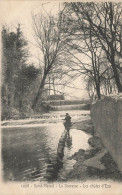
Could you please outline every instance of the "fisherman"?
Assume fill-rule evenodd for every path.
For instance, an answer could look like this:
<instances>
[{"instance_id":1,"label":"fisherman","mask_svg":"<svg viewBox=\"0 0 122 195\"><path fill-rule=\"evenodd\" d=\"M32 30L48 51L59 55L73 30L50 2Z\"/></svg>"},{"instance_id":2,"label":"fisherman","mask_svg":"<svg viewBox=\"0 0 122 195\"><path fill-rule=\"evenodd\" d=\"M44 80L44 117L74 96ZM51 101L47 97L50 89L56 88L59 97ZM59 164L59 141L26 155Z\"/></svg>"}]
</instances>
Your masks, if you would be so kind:
<instances>
[{"instance_id":1,"label":"fisherman","mask_svg":"<svg viewBox=\"0 0 122 195\"><path fill-rule=\"evenodd\" d=\"M64 121L65 120L64 124L65 128L65 130L69 131L69 130L71 126L71 118L69 114L67 113L66 113L65 117Z\"/></svg>"}]
</instances>

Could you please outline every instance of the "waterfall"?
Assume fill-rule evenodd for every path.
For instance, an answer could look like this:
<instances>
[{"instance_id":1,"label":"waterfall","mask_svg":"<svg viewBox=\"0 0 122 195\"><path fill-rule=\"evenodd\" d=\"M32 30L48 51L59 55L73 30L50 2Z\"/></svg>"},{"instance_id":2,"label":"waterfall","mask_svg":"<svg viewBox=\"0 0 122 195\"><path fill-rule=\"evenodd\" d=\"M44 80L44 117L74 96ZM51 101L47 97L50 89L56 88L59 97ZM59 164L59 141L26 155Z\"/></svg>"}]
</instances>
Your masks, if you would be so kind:
<instances>
[{"instance_id":1,"label":"waterfall","mask_svg":"<svg viewBox=\"0 0 122 195\"><path fill-rule=\"evenodd\" d=\"M44 101L41 103L46 103L52 106L56 106L67 105L74 105L78 104L76 105L81 104L87 104L91 102L88 100L82 99L84 100L54 100Z\"/></svg>"},{"instance_id":2,"label":"waterfall","mask_svg":"<svg viewBox=\"0 0 122 195\"><path fill-rule=\"evenodd\" d=\"M41 103L48 104L50 106L52 111L58 111L73 110L89 110L90 108L90 104L89 100L81 99L83 100L56 100L44 101Z\"/></svg>"},{"instance_id":3,"label":"waterfall","mask_svg":"<svg viewBox=\"0 0 122 195\"><path fill-rule=\"evenodd\" d=\"M72 110L89 110L90 109L90 105L88 104L78 104L74 105L69 105L55 106L51 106L51 109L54 111L59 111Z\"/></svg>"}]
</instances>

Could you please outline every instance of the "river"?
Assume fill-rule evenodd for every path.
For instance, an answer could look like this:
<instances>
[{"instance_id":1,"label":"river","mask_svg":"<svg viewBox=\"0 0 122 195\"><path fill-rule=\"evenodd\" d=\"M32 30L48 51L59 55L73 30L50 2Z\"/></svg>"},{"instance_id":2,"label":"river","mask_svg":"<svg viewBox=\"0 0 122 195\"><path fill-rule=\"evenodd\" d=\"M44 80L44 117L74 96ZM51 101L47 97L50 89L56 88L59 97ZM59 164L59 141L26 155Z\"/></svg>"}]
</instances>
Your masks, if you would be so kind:
<instances>
[{"instance_id":1,"label":"river","mask_svg":"<svg viewBox=\"0 0 122 195\"><path fill-rule=\"evenodd\" d=\"M42 181L46 181L46 176L45 178L47 167L51 163L51 158L57 155L57 149L59 140L61 136L64 131L63 121L61 120L65 117L65 113L68 112L72 118L72 122L84 120L90 117L90 111L82 110L72 110L68 111L57 111L48 113L41 115L39 119L30 118L32 119L6 121L2 122L2 173L4 181L35 181L37 180ZM69 137L67 137L64 150L63 167L61 172L63 173L68 171L72 169L72 167L75 162L74 160L68 160L68 158L80 149L88 149L89 147L88 143L89 135L80 130L71 129ZM63 176L60 173L60 177L65 177Z\"/></svg>"}]
</instances>

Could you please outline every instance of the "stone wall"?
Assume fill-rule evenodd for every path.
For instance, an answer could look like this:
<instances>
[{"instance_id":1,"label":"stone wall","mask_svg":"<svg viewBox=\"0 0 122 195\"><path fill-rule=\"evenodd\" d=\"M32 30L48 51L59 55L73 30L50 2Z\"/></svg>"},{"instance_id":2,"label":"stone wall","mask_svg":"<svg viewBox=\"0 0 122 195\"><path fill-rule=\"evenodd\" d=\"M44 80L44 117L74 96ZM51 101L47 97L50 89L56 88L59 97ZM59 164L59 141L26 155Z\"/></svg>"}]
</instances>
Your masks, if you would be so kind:
<instances>
[{"instance_id":1,"label":"stone wall","mask_svg":"<svg viewBox=\"0 0 122 195\"><path fill-rule=\"evenodd\" d=\"M115 161L117 164L121 172L122 170L122 94L117 96L111 96L103 98L105 99L100 100L95 103L91 105L91 115L94 126L97 134L101 137L104 144L107 148Z\"/></svg>"}]
</instances>

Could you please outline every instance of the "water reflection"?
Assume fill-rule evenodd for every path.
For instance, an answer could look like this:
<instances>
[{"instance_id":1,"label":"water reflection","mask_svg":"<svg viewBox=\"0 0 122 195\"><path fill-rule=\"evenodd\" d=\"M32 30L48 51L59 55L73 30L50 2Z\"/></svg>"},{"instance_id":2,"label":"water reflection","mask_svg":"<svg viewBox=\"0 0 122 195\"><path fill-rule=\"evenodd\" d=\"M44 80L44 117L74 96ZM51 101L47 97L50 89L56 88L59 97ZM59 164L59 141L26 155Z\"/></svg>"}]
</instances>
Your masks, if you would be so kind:
<instances>
[{"instance_id":1,"label":"water reflection","mask_svg":"<svg viewBox=\"0 0 122 195\"><path fill-rule=\"evenodd\" d=\"M72 146L72 138L70 134L70 131L69 131L67 132L66 133L65 146L66 147L70 150Z\"/></svg>"},{"instance_id":2,"label":"water reflection","mask_svg":"<svg viewBox=\"0 0 122 195\"><path fill-rule=\"evenodd\" d=\"M26 180L29 181L34 180L37 178L42 178L43 181L44 179L44 175L46 174L46 170L49 163L50 165L50 157L52 157L56 153L58 142L60 138L63 131L63 126L62 124L58 124L58 128L57 129L57 125L53 124L52 126L41 127L27 128L7 128L3 130L2 131L2 155L3 165L4 179L5 181L9 180L20 181Z\"/></svg>"},{"instance_id":3,"label":"water reflection","mask_svg":"<svg viewBox=\"0 0 122 195\"><path fill-rule=\"evenodd\" d=\"M61 112L53 112L49 114L44 114L42 118L40 119L12 121L8 123L11 126L6 126L2 127L2 150L3 172L5 181L11 180L18 181L34 181L39 180L44 181L47 168L50 164L50 159L56 156L59 139L64 131L64 127L62 121L62 117L63 119L66 111ZM68 165L72 164L68 162L67 158L72 155L76 152L81 148L88 148L88 143L87 143L89 136L81 131L79 133L78 130L73 129L68 133L67 131L66 135L64 157L63 161L65 169ZM82 120L89 115L88 111L80 111L68 111L72 117L74 121L78 120ZM45 118L43 122L43 117Z\"/></svg>"}]
</instances>

